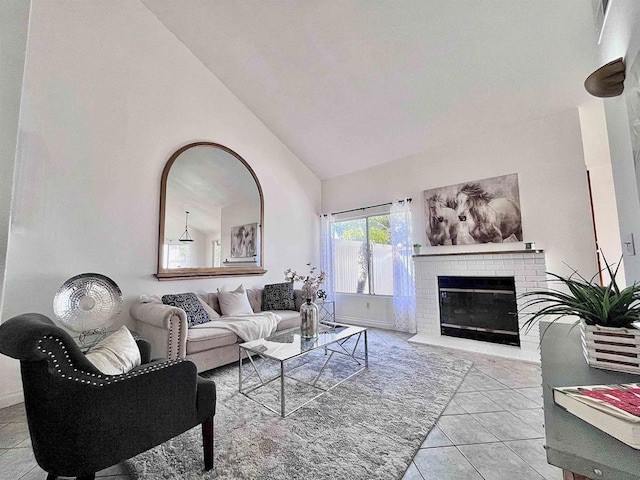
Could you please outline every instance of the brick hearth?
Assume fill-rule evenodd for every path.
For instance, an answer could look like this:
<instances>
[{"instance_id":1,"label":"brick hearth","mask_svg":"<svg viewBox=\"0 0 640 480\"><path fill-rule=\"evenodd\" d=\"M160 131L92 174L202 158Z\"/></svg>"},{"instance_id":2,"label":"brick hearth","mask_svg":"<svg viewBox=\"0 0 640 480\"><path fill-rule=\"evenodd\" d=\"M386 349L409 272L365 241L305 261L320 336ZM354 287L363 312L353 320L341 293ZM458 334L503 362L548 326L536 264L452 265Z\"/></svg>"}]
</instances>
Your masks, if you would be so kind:
<instances>
[{"instance_id":1,"label":"brick hearth","mask_svg":"<svg viewBox=\"0 0 640 480\"><path fill-rule=\"evenodd\" d=\"M521 328L526 318L519 314L520 335L521 347L505 346L472 340L456 339L440 336L440 320L437 276L451 276L514 277L515 283L516 295L532 290L547 286L545 255L542 250L520 251L481 253L418 255L414 256L416 285L416 314L418 334L414 340L421 343L430 343L424 339L431 339L436 343L443 345L448 343L472 350L532 360L538 360L539 331L537 327L530 330L527 335ZM518 311L522 310L523 300L517 299Z\"/></svg>"}]
</instances>

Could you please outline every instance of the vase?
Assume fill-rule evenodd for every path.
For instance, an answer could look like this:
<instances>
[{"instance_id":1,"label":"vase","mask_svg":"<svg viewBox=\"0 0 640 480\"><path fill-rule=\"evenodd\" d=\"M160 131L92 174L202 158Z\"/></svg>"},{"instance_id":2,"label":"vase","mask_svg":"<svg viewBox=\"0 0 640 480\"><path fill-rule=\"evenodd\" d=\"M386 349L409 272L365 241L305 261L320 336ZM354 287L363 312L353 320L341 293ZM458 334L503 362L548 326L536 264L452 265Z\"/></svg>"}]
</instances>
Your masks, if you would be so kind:
<instances>
[{"instance_id":1,"label":"vase","mask_svg":"<svg viewBox=\"0 0 640 480\"><path fill-rule=\"evenodd\" d=\"M307 298L300 308L301 326L301 335L303 339L310 339L318 337L319 313L317 305L311 301L311 298Z\"/></svg>"},{"instance_id":2,"label":"vase","mask_svg":"<svg viewBox=\"0 0 640 480\"><path fill-rule=\"evenodd\" d=\"M607 327L596 325L587 325L581 320L581 335L583 351L587 363L592 367L603 369L636 374L640 374L640 330L632 327L622 328Z\"/></svg>"}]
</instances>

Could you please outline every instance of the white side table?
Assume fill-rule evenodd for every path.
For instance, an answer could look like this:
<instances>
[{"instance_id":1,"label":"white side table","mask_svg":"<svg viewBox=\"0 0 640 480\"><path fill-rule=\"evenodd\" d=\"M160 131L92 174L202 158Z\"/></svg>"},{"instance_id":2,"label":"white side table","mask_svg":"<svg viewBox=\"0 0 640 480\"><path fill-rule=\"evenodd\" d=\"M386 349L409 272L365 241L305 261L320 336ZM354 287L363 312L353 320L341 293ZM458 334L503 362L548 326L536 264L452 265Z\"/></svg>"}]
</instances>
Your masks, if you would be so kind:
<instances>
[{"instance_id":1,"label":"white side table","mask_svg":"<svg viewBox=\"0 0 640 480\"><path fill-rule=\"evenodd\" d=\"M316 303L319 311L319 317L320 322L336 322L335 315L335 301L322 301Z\"/></svg>"}]
</instances>

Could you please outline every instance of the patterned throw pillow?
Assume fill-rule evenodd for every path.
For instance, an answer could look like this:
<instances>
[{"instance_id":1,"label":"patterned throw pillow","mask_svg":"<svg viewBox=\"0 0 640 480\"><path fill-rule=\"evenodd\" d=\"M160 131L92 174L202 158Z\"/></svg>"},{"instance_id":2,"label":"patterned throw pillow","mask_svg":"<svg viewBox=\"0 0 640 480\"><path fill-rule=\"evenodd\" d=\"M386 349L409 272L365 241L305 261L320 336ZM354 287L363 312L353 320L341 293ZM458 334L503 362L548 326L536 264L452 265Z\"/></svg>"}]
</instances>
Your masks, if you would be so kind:
<instances>
[{"instance_id":1,"label":"patterned throw pillow","mask_svg":"<svg viewBox=\"0 0 640 480\"><path fill-rule=\"evenodd\" d=\"M295 306L293 286L291 282L265 285L263 290L262 307L262 311L273 310L296 310Z\"/></svg>"},{"instance_id":2,"label":"patterned throw pillow","mask_svg":"<svg viewBox=\"0 0 640 480\"><path fill-rule=\"evenodd\" d=\"M207 313L204 309L197 296L193 293L183 293L181 294L170 294L162 296L162 301L164 304L174 306L180 308L185 311L189 327L208 322L211 320Z\"/></svg>"}]
</instances>

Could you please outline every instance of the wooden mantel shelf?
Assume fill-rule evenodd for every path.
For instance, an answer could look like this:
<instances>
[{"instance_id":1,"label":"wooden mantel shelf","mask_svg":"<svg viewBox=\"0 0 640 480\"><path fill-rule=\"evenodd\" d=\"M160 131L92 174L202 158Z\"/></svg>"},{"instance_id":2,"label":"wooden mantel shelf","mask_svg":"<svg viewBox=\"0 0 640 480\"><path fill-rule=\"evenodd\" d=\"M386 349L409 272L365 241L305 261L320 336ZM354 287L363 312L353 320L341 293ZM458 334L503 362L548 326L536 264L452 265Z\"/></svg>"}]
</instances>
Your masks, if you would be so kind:
<instances>
[{"instance_id":1,"label":"wooden mantel shelf","mask_svg":"<svg viewBox=\"0 0 640 480\"><path fill-rule=\"evenodd\" d=\"M429 253L413 255L413 257L423 257L446 256L473 255L486 255L493 254L491 255L510 254L520 254L524 253L527 254L544 253L544 250L538 249L522 249L518 250L508 250L486 251L458 252Z\"/></svg>"}]
</instances>

